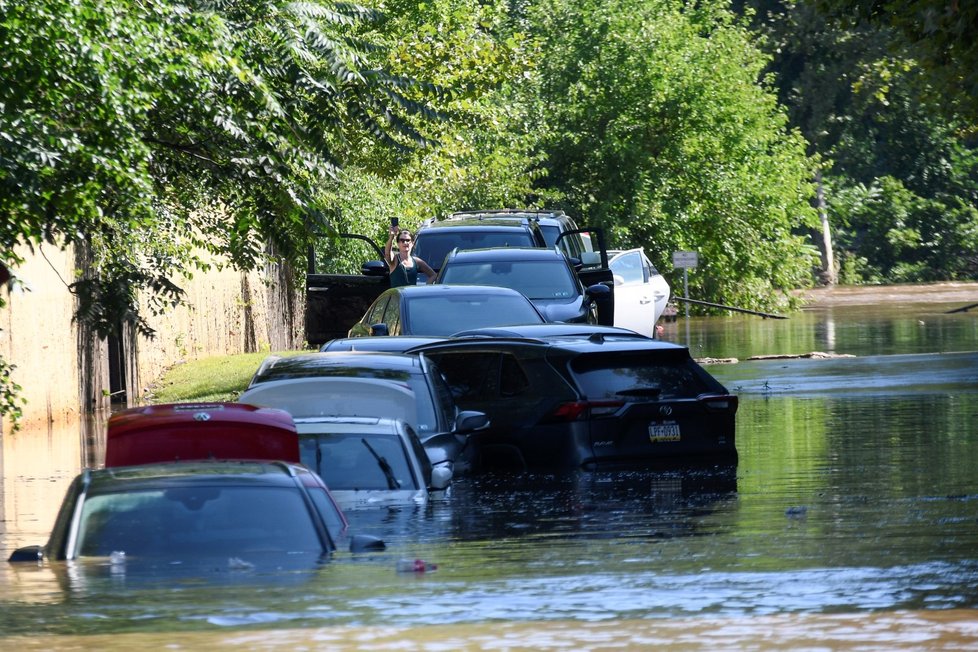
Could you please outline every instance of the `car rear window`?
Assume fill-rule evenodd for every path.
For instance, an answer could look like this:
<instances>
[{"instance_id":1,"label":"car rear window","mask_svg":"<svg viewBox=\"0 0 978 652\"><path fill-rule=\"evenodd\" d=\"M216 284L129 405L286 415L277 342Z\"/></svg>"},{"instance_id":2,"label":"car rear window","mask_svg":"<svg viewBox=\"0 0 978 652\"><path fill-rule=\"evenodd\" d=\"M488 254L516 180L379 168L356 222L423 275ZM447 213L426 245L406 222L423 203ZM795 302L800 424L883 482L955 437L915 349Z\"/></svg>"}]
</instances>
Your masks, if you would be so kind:
<instances>
[{"instance_id":1,"label":"car rear window","mask_svg":"<svg viewBox=\"0 0 978 652\"><path fill-rule=\"evenodd\" d=\"M685 351L671 350L666 351L632 352L598 352L579 355L570 363L570 368L582 393L589 399L632 397L637 398L654 398L658 389L658 398L692 398L707 392L718 391L719 386L709 382L709 377L701 371Z\"/></svg>"},{"instance_id":2,"label":"car rear window","mask_svg":"<svg viewBox=\"0 0 978 652\"><path fill-rule=\"evenodd\" d=\"M404 313L404 320L413 335L449 335L464 330L496 326L543 323L542 318L525 297L516 295L510 296L488 295L479 296L471 295L465 297L449 296L415 297L406 306Z\"/></svg>"},{"instance_id":3,"label":"car rear window","mask_svg":"<svg viewBox=\"0 0 978 652\"><path fill-rule=\"evenodd\" d=\"M558 259L546 260L477 262L450 262L445 268L440 282L444 284L465 284L507 287L519 291L531 300L550 299L568 299L581 295L575 280L568 266Z\"/></svg>"},{"instance_id":4,"label":"car rear window","mask_svg":"<svg viewBox=\"0 0 978 652\"><path fill-rule=\"evenodd\" d=\"M300 436L302 462L321 476L331 490L417 490L420 486L410 467L403 444L399 437L392 435L333 432L329 433L305 433Z\"/></svg>"},{"instance_id":5,"label":"car rear window","mask_svg":"<svg viewBox=\"0 0 978 652\"><path fill-rule=\"evenodd\" d=\"M537 246L529 230L516 228L497 231L445 228L434 230L423 230L416 234L413 255L421 258L435 269L440 269L447 254L456 248L461 250L483 248L508 247L530 247Z\"/></svg>"},{"instance_id":6,"label":"car rear window","mask_svg":"<svg viewBox=\"0 0 978 652\"><path fill-rule=\"evenodd\" d=\"M144 556L195 557L211 555L242 555L250 551L321 552L323 545L300 492L289 488L230 486L192 486L92 495L84 502L78 538L78 551L81 556L106 556L115 551Z\"/></svg>"}]
</instances>

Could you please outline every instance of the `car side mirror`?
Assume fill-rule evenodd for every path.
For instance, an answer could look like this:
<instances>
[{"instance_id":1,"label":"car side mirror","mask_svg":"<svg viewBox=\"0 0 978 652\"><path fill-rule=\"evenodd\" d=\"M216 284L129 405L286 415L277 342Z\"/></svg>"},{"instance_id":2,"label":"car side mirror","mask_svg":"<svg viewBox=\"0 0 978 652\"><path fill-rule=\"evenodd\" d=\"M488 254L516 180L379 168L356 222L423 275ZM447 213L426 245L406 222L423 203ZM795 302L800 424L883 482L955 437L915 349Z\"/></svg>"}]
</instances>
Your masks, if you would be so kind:
<instances>
[{"instance_id":1,"label":"car side mirror","mask_svg":"<svg viewBox=\"0 0 978 652\"><path fill-rule=\"evenodd\" d=\"M618 274L614 274L613 277L613 281L615 286L619 286L624 284L624 278Z\"/></svg>"},{"instance_id":2,"label":"car side mirror","mask_svg":"<svg viewBox=\"0 0 978 652\"><path fill-rule=\"evenodd\" d=\"M386 323L379 323L371 325L370 330L370 334L373 336L388 336L389 332L388 327Z\"/></svg>"},{"instance_id":3,"label":"car side mirror","mask_svg":"<svg viewBox=\"0 0 978 652\"><path fill-rule=\"evenodd\" d=\"M39 545L31 545L16 549L7 560L10 562L39 562L43 560L43 546Z\"/></svg>"},{"instance_id":4,"label":"car side mirror","mask_svg":"<svg viewBox=\"0 0 978 652\"><path fill-rule=\"evenodd\" d=\"M611 293L611 288L602 283L596 283L586 288L585 292L590 298L598 299L608 297Z\"/></svg>"},{"instance_id":5,"label":"car side mirror","mask_svg":"<svg viewBox=\"0 0 978 652\"><path fill-rule=\"evenodd\" d=\"M386 276L389 272L388 266L381 260L371 260L363 263L361 267L361 274L368 276Z\"/></svg>"},{"instance_id":6,"label":"car side mirror","mask_svg":"<svg viewBox=\"0 0 978 652\"><path fill-rule=\"evenodd\" d=\"M381 539L371 535L358 534L351 537L350 542L350 553L369 552L378 552L386 549L386 543Z\"/></svg>"},{"instance_id":7,"label":"car side mirror","mask_svg":"<svg viewBox=\"0 0 978 652\"><path fill-rule=\"evenodd\" d=\"M490 423L488 416L481 411L465 410L458 413L455 422L455 433L461 434L483 429L487 428Z\"/></svg>"},{"instance_id":8,"label":"car side mirror","mask_svg":"<svg viewBox=\"0 0 978 652\"><path fill-rule=\"evenodd\" d=\"M453 477L453 470L450 464L439 464L432 467L431 475L430 488L434 490L443 490L449 486Z\"/></svg>"}]
</instances>

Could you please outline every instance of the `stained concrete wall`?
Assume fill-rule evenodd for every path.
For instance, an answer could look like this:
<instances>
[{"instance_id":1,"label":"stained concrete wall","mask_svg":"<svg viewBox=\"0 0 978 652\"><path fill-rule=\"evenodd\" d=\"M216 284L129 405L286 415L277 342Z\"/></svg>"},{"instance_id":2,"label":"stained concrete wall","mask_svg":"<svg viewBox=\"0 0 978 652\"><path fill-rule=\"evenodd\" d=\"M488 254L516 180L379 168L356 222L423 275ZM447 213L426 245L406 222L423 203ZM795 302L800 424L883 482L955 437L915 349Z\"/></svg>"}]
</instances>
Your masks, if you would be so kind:
<instances>
[{"instance_id":1,"label":"stained concrete wall","mask_svg":"<svg viewBox=\"0 0 978 652\"><path fill-rule=\"evenodd\" d=\"M76 277L76 270L85 268L73 251L45 247L38 252L18 251L27 262L12 271L28 288L24 291L4 291L9 305L0 312L0 354L16 367L12 379L22 387L21 395L27 400L23 422L26 427L108 409L109 377L108 344L71 321L76 302L67 287ZM173 364L212 356L264 350L281 350L301 347L302 299L291 288L290 268L271 264L266 270L246 274L227 268L195 273L192 279L175 278L174 282L186 291L186 304L157 317L143 311L151 327L158 333L152 340L124 332L121 344L129 404L139 399L143 390ZM3 422L3 432L9 432L9 423Z\"/></svg>"}]
</instances>

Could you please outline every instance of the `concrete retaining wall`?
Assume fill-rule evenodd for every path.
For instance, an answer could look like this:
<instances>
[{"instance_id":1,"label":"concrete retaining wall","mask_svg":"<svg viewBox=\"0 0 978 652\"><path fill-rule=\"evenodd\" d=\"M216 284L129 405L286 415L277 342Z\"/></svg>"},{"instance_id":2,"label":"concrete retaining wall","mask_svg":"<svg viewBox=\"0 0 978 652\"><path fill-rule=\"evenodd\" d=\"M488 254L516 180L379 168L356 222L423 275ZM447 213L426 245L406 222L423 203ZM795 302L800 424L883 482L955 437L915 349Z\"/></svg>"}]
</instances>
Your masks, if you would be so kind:
<instances>
[{"instance_id":1,"label":"concrete retaining wall","mask_svg":"<svg viewBox=\"0 0 978 652\"><path fill-rule=\"evenodd\" d=\"M72 322L76 302L66 286L76 279L76 269L83 268L74 251L45 247L40 252L20 251L26 262L12 272L28 286L28 290L7 293L8 306L0 311L0 354L16 367L12 375L27 400L23 422L26 427L109 408L110 382L118 381L120 374L110 368L110 348L121 352L121 375L128 404L137 402L143 390L173 364L217 355L301 347L302 302L291 288L291 271L287 266L271 265L266 270L245 274L228 268L193 274L193 279L172 279L186 291L186 304L158 317L143 312L157 336L151 340L123 332L116 342L101 340ZM3 423L3 432L9 431L9 423Z\"/></svg>"}]
</instances>

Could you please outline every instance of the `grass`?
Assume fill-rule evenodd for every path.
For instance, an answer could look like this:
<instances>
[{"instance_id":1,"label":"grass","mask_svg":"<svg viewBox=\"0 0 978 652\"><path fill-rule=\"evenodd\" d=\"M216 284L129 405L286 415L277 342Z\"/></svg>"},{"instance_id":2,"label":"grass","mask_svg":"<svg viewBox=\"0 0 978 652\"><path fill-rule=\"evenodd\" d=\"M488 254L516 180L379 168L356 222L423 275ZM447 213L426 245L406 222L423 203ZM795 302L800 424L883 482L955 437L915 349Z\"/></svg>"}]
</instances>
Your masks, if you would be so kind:
<instances>
[{"instance_id":1,"label":"grass","mask_svg":"<svg viewBox=\"0 0 978 652\"><path fill-rule=\"evenodd\" d=\"M271 352L260 352L212 357L178 364L168 370L146 393L144 398L147 403L202 402L235 401L248 384L261 363ZM284 356L309 352L307 351L282 351L273 354Z\"/></svg>"}]
</instances>

